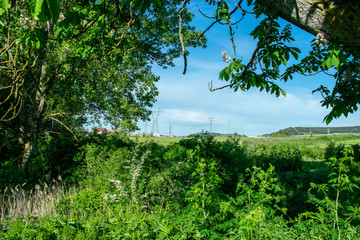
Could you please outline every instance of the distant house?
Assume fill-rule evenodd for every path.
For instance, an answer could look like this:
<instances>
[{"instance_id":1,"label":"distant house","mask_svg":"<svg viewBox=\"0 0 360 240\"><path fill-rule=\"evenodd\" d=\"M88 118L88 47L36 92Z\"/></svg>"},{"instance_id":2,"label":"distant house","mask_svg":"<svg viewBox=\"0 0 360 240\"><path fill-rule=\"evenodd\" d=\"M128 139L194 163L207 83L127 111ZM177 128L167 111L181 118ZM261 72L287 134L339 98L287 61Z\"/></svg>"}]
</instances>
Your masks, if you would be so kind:
<instances>
[{"instance_id":1,"label":"distant house","mask_svg":"<svg viewBox=\"0 0 360 240\"><path fill-rule=\"evenodd\" d=\"M138 135L134 133L127 133L127 136L132 137L136 137Z\"/></svg>"},{"instance_id":2,"label":"distant house","mask_svg":"<svg viewBox=\"0 0 360 240\"><path fill-rule=\"evenodd\" d=\"M93 128L91 132L99 134L103 134L120 133L124 133L124 134L126 133L122 130L118 129L109 129L97 127L98 128ZM125 134L129 137L142 137L145 135L141 134L131 133L127 133ZM161 135L159 134L158 134L159 136ZM155 137L155 134L154 135Z\"/></svg>"},{"instance_id":3,"label":"distant house","mask_svg":"<svg viewBox=\"0 0 360 240\"><path fill-rule=\"evenodd\" d=\"M108 130L105 128L93 128L93 132L94 132L98 134L104 134L108 133Z\"/></svg>"}]
</instances>

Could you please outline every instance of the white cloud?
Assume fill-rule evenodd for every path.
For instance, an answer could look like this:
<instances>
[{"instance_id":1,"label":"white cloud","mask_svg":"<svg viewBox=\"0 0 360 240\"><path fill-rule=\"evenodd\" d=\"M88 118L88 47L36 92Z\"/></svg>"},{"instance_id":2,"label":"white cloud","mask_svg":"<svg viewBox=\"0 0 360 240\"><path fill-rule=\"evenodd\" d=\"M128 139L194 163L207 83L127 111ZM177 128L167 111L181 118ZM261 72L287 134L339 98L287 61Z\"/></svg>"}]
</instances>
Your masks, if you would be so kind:
<instances>
[{"instance_id":1,"label":"white cloud","mask_svg":"<svg viewBox=\"0 0 360 240\"><path fill-rule=\"evenodd\" d=\"M164 134L168 132L169 125L172 125L174 134L179 135L185 135L203 130L210 131L209 118L214 118L212 128L214 132L230 133L235 132L252 136L256 136L261 134L274 132L287 127L296 126L325 126L322 121L328 110L322 107L320 103L321 99L316 96L312 95L310 90L300 88L296 88L297 91L288 93L286 97L276 97L267 93L260 93L255 90L247 92L233 92L229 90L223 90L210 93L202 78L193 81L185 80L162 82L159 87L160 91L159 100L155 107L161 108L161 114L159 118L159 122L160 132ZM356 119L359 119L359 113L348 119L347 125L357 125ZM338 121L346 122L340 119L333 122L334 127Z\"/></svg>"}]
</instances>

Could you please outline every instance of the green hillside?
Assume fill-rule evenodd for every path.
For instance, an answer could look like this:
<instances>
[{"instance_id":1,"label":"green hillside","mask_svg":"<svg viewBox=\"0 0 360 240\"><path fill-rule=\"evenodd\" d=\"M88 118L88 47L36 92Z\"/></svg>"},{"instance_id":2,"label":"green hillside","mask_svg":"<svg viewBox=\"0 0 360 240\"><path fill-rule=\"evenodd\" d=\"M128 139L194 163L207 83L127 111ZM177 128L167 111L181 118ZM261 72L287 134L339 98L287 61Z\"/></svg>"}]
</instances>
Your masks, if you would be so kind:
<instances>
[{"instance_id":1,"label":"green hillside","mask_svg":"<svg viewBox=\"0 0 360 240\"><path fill-rule=\"evenodd\" d=\"M341 134L345 133L356 134L360 134L360 126L350 126L348 127L291 127L283 129L273 133L267 135L273 136L278 135L300 135L321 134Z\"/></svg>"}]
</instances>

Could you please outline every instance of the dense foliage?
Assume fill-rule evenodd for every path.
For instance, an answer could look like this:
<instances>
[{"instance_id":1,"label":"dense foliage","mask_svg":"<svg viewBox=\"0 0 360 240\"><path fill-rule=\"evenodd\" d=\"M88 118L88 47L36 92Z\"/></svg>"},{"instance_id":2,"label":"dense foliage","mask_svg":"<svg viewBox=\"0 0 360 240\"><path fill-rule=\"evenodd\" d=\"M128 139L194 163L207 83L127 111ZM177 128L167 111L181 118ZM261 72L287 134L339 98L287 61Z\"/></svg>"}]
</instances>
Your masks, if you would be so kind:
<instances>
[{"instance_id":1,"label":"dense foliage","mask_svg":"<svg viewBox=\"0 0 360 240\"><path fill-rule=\"evenodd\" d=\"M323 161L304 161L298 148L290 145L268 146L244 142L239 145L239 139L230 138L226 141L219 142L207 134L199 135L165 146L150 142L134 142L121 135L114 134L106 136L97 134L83 138L83 144L64 156L59 155L54 169L61 169L64 180L69 187L75 185L76 189L53 200L54 205L41 215L12 213L12 209L3 207L2 213L1 236L7 239L51 239L55 238L86 239L279 239L349 239L359 239L360 207L358 187L360 183L359 145L347 147L330 142L324 153ZM2 198L4 203L18 189L7 191L3 182ZM65 141L52 148L60 152L70 144ZM54 174L48 168L43 174ZM36 167L37 157L32 160Z\"/></svg>"},{"instance_id":2,"label":"dense foliage","mask_svg":"<svg viewBox=\"0 0 360 240\"><path fill-rule=\"evenodd\" d=\"M29 173L28 164L33 152L38 150L37 144L44 139L56 138L61 134L73 133L75 140L78 136L73 132L91 124L111 124L114 128L129 131L136 129L136 121L147 119L158 92L155 84L159 78L151 71L154 64L164 67L173 66L173 59L181 55L180 35L172 33L179 31L178 21L179 13L173 1L163 1L161 5L146 6L146 13L136 5L123 1L99 1L93 2L59 1L0 1L0 47L1 51L0 88L0 160L12 158L15 164L21 166L25 178ZM189 25L193 16L185 10L182 14L182 45L194 47L204 45L204 38Z\"/></svg>"}]
</instances>

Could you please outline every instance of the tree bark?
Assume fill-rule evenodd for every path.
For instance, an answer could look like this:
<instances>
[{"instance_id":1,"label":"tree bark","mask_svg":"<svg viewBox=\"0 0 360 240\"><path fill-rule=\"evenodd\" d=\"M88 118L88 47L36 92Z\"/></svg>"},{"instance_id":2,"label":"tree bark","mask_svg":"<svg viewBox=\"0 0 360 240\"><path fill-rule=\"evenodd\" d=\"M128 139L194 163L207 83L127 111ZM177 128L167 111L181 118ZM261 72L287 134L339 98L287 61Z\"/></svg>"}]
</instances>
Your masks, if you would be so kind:
<instances>
[{"instance_id":1,"label":"tree bark","mask_svg":"<svg viewBox=\"0 0 360 240\"><path fill-rule=\"evenodd\" d=\"M330 4L322 3L326 1L319 0L262 0L263 4L273 13L274 13L283 19L312 34L315 36L323 36L327 41L344 44L355 48L360 47L360 4L358 1L350 0L346 1L342 0L335 0L327 1Z\"/></svg>"}]
</instances>

